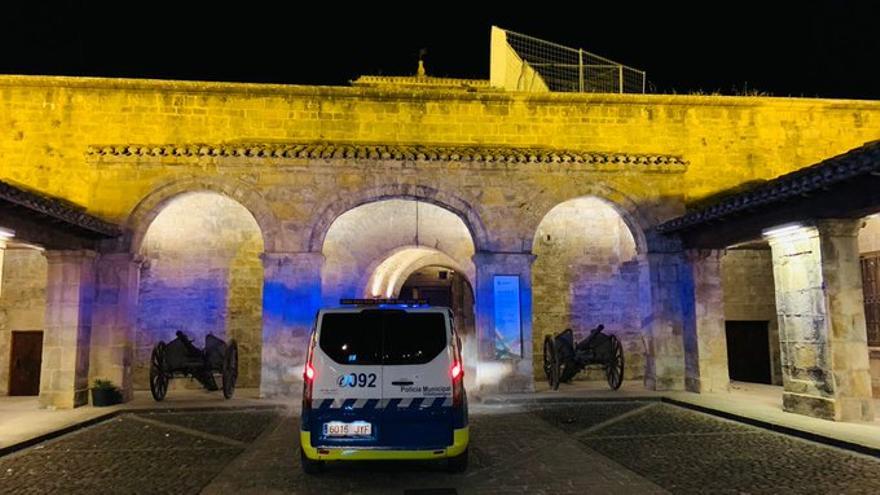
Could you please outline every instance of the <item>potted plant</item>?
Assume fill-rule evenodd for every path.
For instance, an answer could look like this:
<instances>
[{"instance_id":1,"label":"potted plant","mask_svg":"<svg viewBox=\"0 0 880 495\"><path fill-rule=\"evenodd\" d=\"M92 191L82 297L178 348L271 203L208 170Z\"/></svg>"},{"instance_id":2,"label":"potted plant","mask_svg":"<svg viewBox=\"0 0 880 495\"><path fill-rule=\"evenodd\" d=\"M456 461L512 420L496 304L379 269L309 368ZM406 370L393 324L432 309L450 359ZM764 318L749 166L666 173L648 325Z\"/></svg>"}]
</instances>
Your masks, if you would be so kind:
<instances>
[{"instance_id":1,"label":"potted plant","mask_svg":"<svg viewBox=\"0 0 880 495\"><path fill-rule=\"evenodd\" d=\"M120 390L109 380L99 379L95 379L94 384L91 390L93 406L101 407L122 403L122 395Z\"/></svg>"}]
</instances>

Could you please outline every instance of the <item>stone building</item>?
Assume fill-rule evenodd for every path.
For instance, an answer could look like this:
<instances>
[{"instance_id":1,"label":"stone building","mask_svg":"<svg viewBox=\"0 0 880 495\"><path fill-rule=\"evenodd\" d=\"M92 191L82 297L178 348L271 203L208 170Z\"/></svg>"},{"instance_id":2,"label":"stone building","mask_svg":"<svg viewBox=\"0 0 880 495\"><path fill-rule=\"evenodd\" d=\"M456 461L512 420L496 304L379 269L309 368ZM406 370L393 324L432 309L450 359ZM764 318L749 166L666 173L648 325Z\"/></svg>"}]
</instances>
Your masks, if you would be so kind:
<instances>
[{"instance_id":1,"label":"stone building","mask_svg":"<svg viewBox=\"0 0 880 495\"><path fill-rule=\"evenodd\" d=\"M87 385L93 378L110 378L126 392L147 388L150 349L183 329L199 343L209 333L240 342L240 386L258 387L264 396L298 396L306 340L316 310L341 298L430 294L454 306L465 341L469 386L483 390L530 391L541 377L540 348L544 336L571 326L579 336L601 323L623 340L627 376L657 390L724 391L732 378L782 385L786 409L831 419L870 419L872 393L880 394L880 317L877 276L880 247L880 205L874 187L880 173L880 143L880 115L880 102L799 98L528 92L496 77L489 81L419 77L362 78L349 88L62 77L0 76L0 220L4 250L0 302L0 394L32 393L35 375L42 405L72 408L87 402ZM500 342L495 286L500 276L514 277L518 293L519 336Z\"/></svg>"}]
</instances>

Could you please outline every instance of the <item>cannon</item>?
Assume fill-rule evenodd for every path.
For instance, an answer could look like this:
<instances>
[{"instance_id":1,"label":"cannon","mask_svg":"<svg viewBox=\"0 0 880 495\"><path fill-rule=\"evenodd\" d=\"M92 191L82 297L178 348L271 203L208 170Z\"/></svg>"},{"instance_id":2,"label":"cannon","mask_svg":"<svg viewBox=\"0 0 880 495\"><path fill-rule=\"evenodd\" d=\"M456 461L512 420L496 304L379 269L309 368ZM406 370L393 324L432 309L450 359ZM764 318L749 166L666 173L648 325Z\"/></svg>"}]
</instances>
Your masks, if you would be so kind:
<instances>
[{"instance_id":1,"label":"cannon","mask_svg":"<svg viewBox=\"0 0 880 495\"><path fill-rule=\"evenodd\" d=\"M160 341L153 349L151 354L149 383L153 398L157 401L162 401L166 395L170 379L180 377L193 377L205 388L210 391L218 390L215 374L221 374L223 398L229 399L233 396L238 373L238 343L233 339L228 343L210 333L206 336L204 349L199 349L182 331L177 331L175 339L168 343Z\"/></svg>"},{"instance_id":2,"label":"cannon","mask_svg":"<svg viewBox=\"0 0 880 495\"><path fill-rule=\"evenodd\" d=\"M545 336L543 352L543 368L551 389L557 390L561 382L569 382L581 371L589 367L597 367L603 369L608 383L612 390L617 390L622 385L624 369L624 357L622 347L619 340L615 335L603 333L604 325L599 325L591 330L589 336L580 342L575 344L573 331L569 328L554 336Z\"/></svg>"}]
</instances>

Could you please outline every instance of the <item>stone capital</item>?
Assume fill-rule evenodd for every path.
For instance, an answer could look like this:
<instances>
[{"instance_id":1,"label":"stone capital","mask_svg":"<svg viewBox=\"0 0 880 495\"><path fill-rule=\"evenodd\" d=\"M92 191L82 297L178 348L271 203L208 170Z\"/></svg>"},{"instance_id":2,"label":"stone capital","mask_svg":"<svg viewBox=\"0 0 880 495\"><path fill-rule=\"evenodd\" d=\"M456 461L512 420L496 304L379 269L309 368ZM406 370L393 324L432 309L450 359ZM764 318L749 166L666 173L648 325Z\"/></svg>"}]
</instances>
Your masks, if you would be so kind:
<instances>
[{"instance_id":1,"label":"stone capital","mask_svg":"<svg viewBox=\"0 0 880 495\"><path fill-rule=\"evenodd\" d=\"M265 252L260 254L260 258L263 263L264 267L287 265L319 266L323 265L325 258L323 254L319 252Z\"/></svg>"},{"instance_id":2,"label":"stone capital","mask_svg":"<svg viewBox=\"0 0 880 495\"><path fill-rule=\"evenodd\" d=\"M530 252L501 252L479 251L473 255L472 259L478 270L482 267L489 266L500 266L511 267L530 268L537 257Z\"/></svg>"},{"instance_id":3,"label":"stone capital","mask_svg":"<svg viewBox=\"0 0 880 495\"><path fill-rule=\"evenodd\" d=\"M815 227L821 236L844 237L857 237L864 221L859 217L858 219L824 219L815 221Z\"/></svg>"},{"instance_id":4,"label":"stone capital","mask_svg":"<svg viewBox=\"0 0 880 495\"><path fill-rule=\"evenodd\" d=\"M7 246L7 241L15 236L15 232L14 231L0 227L0 250L4 250Z\"/></svg>"},{"instance_id":5,"label":"stone capital","mask_svg":"<svg viewBox=\"0 0 880 495\"><path fill-rule=\"evenodd\" d=\"M97 258L97 252L90 250L47 250L42 252L49 264L64 263L79 263L93 261Z\"/></svg>"},{"instance_id":6,"label":"stone capital","mask_svg":"<svg viewBox=\"0 0 880 495\"><path fill-rule=\"evenodd\" d=\"M689 249L685 250L685 258L691 263L705 261L719 261L724 254L724 250L720 249Z\"/></svg>"},{"instance_id":7,"label":"stone capital","mask_svg":"<svg viewBox=\"0 0 880 495\"><path fill-rule=\"evenodd\" d=\"M115 264L123 264L130 263L139 266L146 261L146 257L142 255L133 253L123 252L117 252L113 253L106 253L97 255L100 263Z\"/></svg>"},{"instance_id":8,"label":"stone capital","mask_svg":"<svg viewBox=\"0 0 880 495\"><path fill-rule=\"evenodd\" d=\"M677 253L684 249L681 239L676 235L662 234L653 229L651 229L646 232L646 241L648 254L654 253L661 254Z\"/></svg>"}]
</instances>

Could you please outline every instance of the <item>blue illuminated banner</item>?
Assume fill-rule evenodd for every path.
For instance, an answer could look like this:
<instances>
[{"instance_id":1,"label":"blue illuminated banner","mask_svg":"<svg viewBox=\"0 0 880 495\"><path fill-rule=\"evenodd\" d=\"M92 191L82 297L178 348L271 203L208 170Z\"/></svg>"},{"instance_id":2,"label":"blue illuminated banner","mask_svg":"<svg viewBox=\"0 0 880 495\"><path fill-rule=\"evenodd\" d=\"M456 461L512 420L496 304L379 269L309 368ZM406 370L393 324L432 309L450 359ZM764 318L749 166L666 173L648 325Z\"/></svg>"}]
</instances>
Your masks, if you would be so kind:
<instances>
[{"instance_id":1,"label":"blue illuminated banner","mask_svg":"<svg viewBox=\"0 0 880 495\"><path fill-rule=\"evenodd\" d=\"M495 355L496 359L510 359L522 357L522 336L520 306L519 275L495 275L493 287L494 309Z\"/></svg>"}]
</instances>

